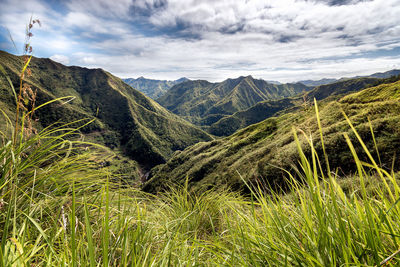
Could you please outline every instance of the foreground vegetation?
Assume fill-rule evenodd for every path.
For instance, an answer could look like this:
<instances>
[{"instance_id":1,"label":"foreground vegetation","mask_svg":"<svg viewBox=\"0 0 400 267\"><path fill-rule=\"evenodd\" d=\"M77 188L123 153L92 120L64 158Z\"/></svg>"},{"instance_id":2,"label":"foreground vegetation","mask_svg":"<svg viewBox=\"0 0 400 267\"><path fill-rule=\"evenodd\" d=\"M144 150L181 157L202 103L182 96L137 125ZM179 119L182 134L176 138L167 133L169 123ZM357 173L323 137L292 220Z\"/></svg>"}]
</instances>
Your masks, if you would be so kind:
<instances>
[{"instance_id":1,"label":"foreground vegetation","mask_svg":"<svg viewBox=\"0 0 400 267\"><path fill-rule=\"evenodd\" d=\"M265 194L262 188L251 187L251 194L246 197L227 191L208 191L202 194L191 192L186 185L155 196L145 194L112 179L106 168L98 168L94 159L89 169L87 164L89 157L93 159L96 149L92 148L81 151L84 143L69 141L76 132L65 125L61 128L46 129L35 135L27 137L21 128L17 135L18 140L9 140L3 136L0 153L1 170L0 247L0 266L120 266L180 266L185 265L270 266L288 266L395 265L399 263L397 254L400 240L400 189L397 175L383 170L365 148L369 163L360 161L349 138L345 135L348 146L354 158L357 176L339 180L333 172L323 172L320 166L325 157L319 158L315 152L312 141L307 139L312 152L310 157L306 157L294 132L301 161L299 174L302 183L288 175L291 193L285 195L276 193ZM355 133L359 142L364 146L360 137Z\"/></svg>"}]
</instances>

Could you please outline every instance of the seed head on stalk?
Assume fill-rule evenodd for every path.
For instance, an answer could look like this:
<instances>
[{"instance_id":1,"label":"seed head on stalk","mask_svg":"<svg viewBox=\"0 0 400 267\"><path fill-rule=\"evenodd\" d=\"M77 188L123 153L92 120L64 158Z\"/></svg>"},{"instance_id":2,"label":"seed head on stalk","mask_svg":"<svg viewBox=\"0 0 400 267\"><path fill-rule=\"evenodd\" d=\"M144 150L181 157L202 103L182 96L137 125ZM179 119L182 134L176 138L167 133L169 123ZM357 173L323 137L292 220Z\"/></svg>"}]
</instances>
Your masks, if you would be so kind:
<instances>
[{"instance_id":1,"label":"seed head on stalk","mask_svg":"<svg viewBox=\"0 0 400 267\"><path fill-rule=\"evenodd\" d=\"M29 102L31 104L31 108L32 112L24 119L26 119L24 128L21 133L23 136L24 132L26 136L30 136L32 133L36 133L36 129L33 128L32 123L34 113L37 91L33 91L29 84L25 83L24 84L25 72L28 77L32 75L31 69L28 66L32 57L33 49L30 43L30 41L33 36L32 29L35 24L41 25L40 19L32 19L32 16L26 28L25 39L23 52L23 66L20 75L20 82L19 93L17 98L16 109L15 128L14 133L13 144L15 147L17 139L17 135L19 131L19 122L20 110L25 113L28 109Z\"/></svg>"}]
</instances>

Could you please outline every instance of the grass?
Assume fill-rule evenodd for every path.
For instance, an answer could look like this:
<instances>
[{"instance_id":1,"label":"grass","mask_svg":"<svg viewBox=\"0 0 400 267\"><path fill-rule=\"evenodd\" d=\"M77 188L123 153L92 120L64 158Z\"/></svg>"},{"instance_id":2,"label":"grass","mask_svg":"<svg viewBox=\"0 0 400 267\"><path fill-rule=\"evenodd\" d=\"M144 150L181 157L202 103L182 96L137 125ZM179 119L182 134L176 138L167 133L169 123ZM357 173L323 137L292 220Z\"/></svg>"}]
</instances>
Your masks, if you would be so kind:
<instances>
[{"instance_id":1,"label":"grass","mask_svg":"<svg viewBox=\"0 0 400 267\"><path fill-rule=\"evenodd\" d=\"M358 176L342 180L330 172L322 172L321 160L327 160L329 155L317 155L312 140L305 136L312 152L310 157L306 157L297 135L297 131L293 131L301 161L299 172L295 175L303 178L300 182L289 173L290 194L264 194L262 188L252 188L249 198L230 191L207 191L201 194L190 191L187 182L183 187L173 188L159 195L148 195L135 189L109 180L110 173L105 168L87 167L86 157L93 158L94 149L84 153L79 142L69 140L76 131L63 126L45 130L22 140L13 147L11 140L4 140L0 151L1 173L1 192L2 206L0 212L1 257L0 266L186 266L190 265L211 266L219 265L232 266L344 266L398 265L399 261L398 250L400 243L400 187L396 174L382 170L370 154L368 163L360 161L349 138L345 137L354 158ZM361 137L357 136L356 130L348 120L360 144L364 147Z\"/></svg>"}]
</instances>

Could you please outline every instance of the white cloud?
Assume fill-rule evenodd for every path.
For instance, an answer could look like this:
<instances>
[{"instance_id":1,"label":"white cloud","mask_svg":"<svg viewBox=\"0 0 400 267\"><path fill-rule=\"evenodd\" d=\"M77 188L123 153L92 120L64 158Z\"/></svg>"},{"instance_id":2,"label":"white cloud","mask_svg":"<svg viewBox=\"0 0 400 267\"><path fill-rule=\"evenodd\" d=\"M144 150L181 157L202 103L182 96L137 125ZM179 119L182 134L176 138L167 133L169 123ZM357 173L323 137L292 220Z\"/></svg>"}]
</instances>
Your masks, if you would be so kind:
<instances>
[{"instance_id":1,"label":"white cloud","mask_svg":"<svg viewBox=\"0 0 400 267\"><path fill-rule=\"evenodd\" d=\"M29 1L15 0L17 1L9 0L0 2L0 25L8 29L13 39L20 42L24 40L25 36L25 29L30 17L34 14L36 15L38 14L42 15L46 10L46 6L41 2L36 0Z\"/></svg>"},{"instance_id":2,"label":"white cloud","mask_svg":"<svg viewBox=\"0 0 400 267\"><path fill-rule=\"evenodd\" d=\"M50 59L54 61L58 62L65 65L68 65L70 61L68 56L56 54L50 57Z\"/></svg>"},{"instance_id":3,"label":"white cloud","mask_svg":"<svg viewBox=\"0 0 400 267\"><path fill-rule=\"evenodd\" d=\"M128 14L131 3L136 1L128 0L83 0L85 1L79 0L71 0L67 2L67 6L72 12L76 12L89 13L97 17L117 17L121 18L122 17L126 18Z\"/></svg>"},{"instance_id":4,"label":"white cloud","mask_svg":"<svg viewBox=\"0 0 400 267\"><path fill-rule=\"evenodd\" d=\"M253 0L249 1L228 0L224 1L204 0L157 0L90 0L86 1L70 0L66 4L67 9L60 13L53 10L43 1L31 0L28 7L19 8L10 2L0 3L0 24L6 26L23 42L24 21L19 16L28 16L29 8L33 8L43 22L43 27L34 38L36 52L49 50L50 55L66 55L71 64L103 68L115 74L126 77L145 76L155 78L177 79L181 76L217 80L248 74L261 78L285 81L307 78L337 77L364 74L391 69L398 64L399 54L395 51L390 58L387 53L380 54L380 50L389 51L400 48L400 0L349 1L331 0L308 1L304 0ZM348 5L328 5L336 2Z\"/></svg>"},{"instance_id":5,"label":"white cloud","mask_svg":"<svg viewBox=\"0 0 400 267\"><path fill-rule=\"evenodd\" d=\"M69 12L63 19L65 27L77 28L84 33L99 33L115 35L123 35L128 33L127 25L121 22L109 20L102 19L91 14L80 12Z\"/></svg>"}]
</instances>

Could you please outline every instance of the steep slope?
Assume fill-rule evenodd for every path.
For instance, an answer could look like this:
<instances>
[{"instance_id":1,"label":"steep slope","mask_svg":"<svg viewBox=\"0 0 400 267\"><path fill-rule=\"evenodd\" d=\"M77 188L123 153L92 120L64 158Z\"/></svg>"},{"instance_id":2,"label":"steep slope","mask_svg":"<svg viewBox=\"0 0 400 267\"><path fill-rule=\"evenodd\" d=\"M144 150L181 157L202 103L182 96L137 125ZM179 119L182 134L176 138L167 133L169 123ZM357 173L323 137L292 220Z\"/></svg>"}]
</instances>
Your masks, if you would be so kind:
<instances>
[{"instance_id":1,"label":"steep slope","mask_svg":"<svg viewBox=\"0 0 400 267\"><path fill-rule=\"evenodd\" d=\"M111 147L120 147L128 155L142 164L149 167L164 162L172 155L175 150L180 150L199 141L210 140L209 135L168 111L152 100L123 82L122 80L101 69L90 69L78 67L67 67L49 59L33 58L30 65L33 75L27 78L27 83L31 84L33 90L37 90L37 105L61 96L75 96L74 100L67 103L54 103L37 111L37 116L39 120L37 127L44 127L58 121L68 122L84 118L95 118L95 121L83 130L86 135ZM22 64L22 58L0 51L0 61L16 88L18 83L18 74ZM1 107L9 111L15 109L11 92L7 85L4 76L1 80L1 95L0 99Z\"/></svg>"},{"instance_id":2,"label":"steep slope","mask_svg":"<svg viewBox=\"0 0 400 267\"><path fill-rule=\"evenodd\" d=\"M302 84L273 84L247 76L248 77L240 77L236 79L228 79L220 83L210 83L206 81L190 81L182 83L173 87L163 96L157 100L160 104L176 114L179 115L192 122L199 125L210 125L225 116L250 107L261 101L267 100L280 99L284 97L293 96L310 89Z\"/></svg>"},{"instance_id":3,"label":"steep slope","mask_svg":"<svg viewBox=\"0 0 400 267\"><path fill-rule=\"evenodd\" d=\"M286 110L286 112L292 112L296 109L305 107L311 103L314 98L321 100L329 97L333 98L342 95L358 91L367 87L387 82L387 79L365 78L358 78L316 87L312 90L296 97L291 97L278 100L269 100L260 102L253 106L245 110L236 112L233 115L227 116L212 124L207 130L212 134L218 136L228 136L240 129L261 121L275 115L279 112Z\"/></svg>"},{"instance_id":4,"label":"steep slope","mask_svg":"<svg viewBox=\"0 0 400 267\"><path fill-rule=\"evenodd\" d=\"M136 79L132 78L123 79L124 82L141 92L142 92L147 96L153 99L156 99L160 97L166 93L168 89L175 85L189 80L186 78L181 78L177 80L172 81L166 80L161 80L147 79L143 77L140 77Z\"/></svg>"},{"instance_id":5,"label":"steep slope","mask_svg":"<svg viewBox=\"0 0 400 267\"><path fill-rule=\"evenodd\" d=\"M235 189L240 189L244 187L239 172L246 181L268 183L274 185L282 185L286 172L281 169L289 170L297 165L299 158L293 136L292 127L303 130L307 136L312 136L317 151L322 157L322 150L315 113L312 107L292 113L288 113L278 117L272 117L257 124L252 125L228 137L210 142L202 142L188 148L174 155L168 162L153 169L152 177L144 187L145 190L153 192L163 189L167 183L182 184L188 178L189 186L198 190L203 190L213 186L222 186L227 185ZM376 157L373 140L370 130L369 119L373 128L382 166L387 169L391 169L392 163L396 170L400 168L399 157L395 157L400 145L400 81L389 84L384 84L354 93L336 100L323 100L320 104L320 114L326 148L332 171L337 169L340 176L355 171L352 157L342 133L347 133L353 141L359 156L363 160L368 162L366 155L362 151L343 115L342 110L347 114L373 155ZM304 149L309 156L310 150L302 135L302 131L297 131Z\"/></svg>"},{"instance_id":6,"label":"steep slope","mask_svg":"<svg viewBox=\"0 0 400 267\"><path fill-rule=\"evenodd\" d=\"M290 111L294 108L300 108L303 102L301 98L296 97L294 98L286 98L279 100L272 100L264 101L260 102L253 106L245 110L236 112L232 115L224 117L211 125L207 130L210 133L217 136L227 136L231 135L240 129L244 128L252 124L255 124L275 115L277 113L284 110Z\"/></svg>"}]
</instances>

